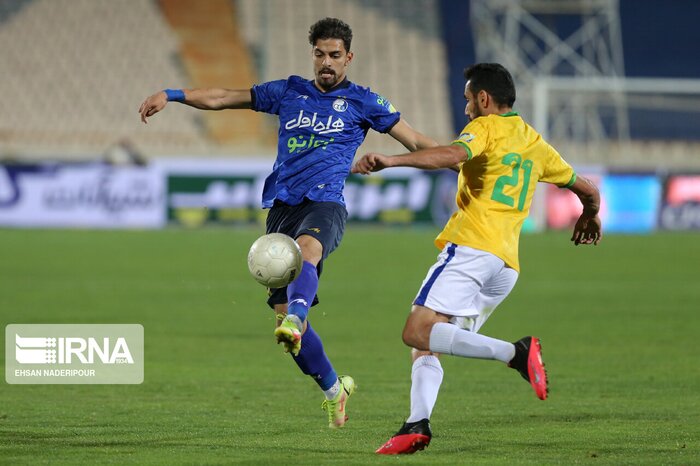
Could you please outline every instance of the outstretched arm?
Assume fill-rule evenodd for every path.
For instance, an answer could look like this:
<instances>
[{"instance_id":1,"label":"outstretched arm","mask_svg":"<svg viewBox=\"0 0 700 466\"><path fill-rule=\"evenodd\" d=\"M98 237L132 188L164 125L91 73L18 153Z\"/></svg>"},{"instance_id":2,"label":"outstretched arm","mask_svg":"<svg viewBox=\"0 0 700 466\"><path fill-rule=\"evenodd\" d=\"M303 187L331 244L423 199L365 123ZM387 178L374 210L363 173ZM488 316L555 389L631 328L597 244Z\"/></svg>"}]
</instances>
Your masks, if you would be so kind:
<instances>
[{"instance_id":1,"label":"outstretched arm","mask_svg":"<svg viewBox=\"0 0 700 466\"><path fill-rule=\"evenodd\" d=\"M369 153L364 155L352 168L352 173L367 174L391 167L411 167L423 169L432 169L449 168L454 167L468 158L468 155L464 149L455 145L448 146L440 146L399 155L391 156L375 153Z\"/></svg>"},{"instance_id":2,"label":"outstretched arm","mask_svg":"<svg viewBox=\"0 0 700 466\"><path fill-rule=\"evenodd\" d=\"M252 102L251 94L249 89L240 89L236 90L219 88L210 88L206 89L182 89L183 95L177 101L196 108L204 110L243 109L250 109ZM139 109L142 121L147 124L147 118L152 116L162 110L168 104L168 97L165 91L161 91L152 95L143 101Z\"/></svg>"},{"instance_id":3,"label":"outstretched arm","mask_svg":"<svg viewBox=\"0 0 700 466\"><path fill-rule=\"evenodd\" d=\"M438 146L440 145L433 139L417 131L412 127L402 118L392 129L389 134L411 152ZM459 172L459 167L455 165L456 166L446 167Z\"/></svg>"},{"instance_id":4,"label":"outstretched arm","mask_svg":"<svg viewBox=\"0 0 700 466\"><path fill-rule=\"evenodd\" d=\"M597 245L602 237L602 231L600 218L598 216L600 205L600 196L598 188L589 180L582 176L578 176L575 182L568 189L575 193L580 200L583 206L583 211L575 225L571 240L575 245L582 244L592 244Z\"/></svg>"},{"instance_id":5,"label":"outstretched arm","mask_svg":"<svg viewBox=\"0 0 700 466\"><path fill-rule=\"evenodd\" d=\"M392 137L402 144L407 149L412 152L420 149L424 149L438 146L439 144L431 138L417 131L412 127L402 118L397 122L389 133Z\"/></svg>"}]
</instances>

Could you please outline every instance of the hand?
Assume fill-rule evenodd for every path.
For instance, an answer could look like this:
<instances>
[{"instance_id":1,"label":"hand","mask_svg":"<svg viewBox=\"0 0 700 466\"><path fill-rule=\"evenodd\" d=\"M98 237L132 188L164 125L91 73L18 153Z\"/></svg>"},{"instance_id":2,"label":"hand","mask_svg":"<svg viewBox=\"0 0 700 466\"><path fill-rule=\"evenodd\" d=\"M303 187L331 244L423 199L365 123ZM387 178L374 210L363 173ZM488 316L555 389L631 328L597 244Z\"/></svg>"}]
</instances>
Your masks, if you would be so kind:
<instances>
[{"instance_id":1,"label":"hand","mask_svg":"<svg viewBox=\"0 0 700 466\"><path fill-rule=\"evenodd\" d=\"M147 118L157 113L163 109L168 103L167 96L163 90L159 92L154 94L147 98L141 105L138 111L141 116L141 121L147 125Z\"/></svg>"},{"instance_id":2,"label":"hand","mask_svg":"<svg viewBox=\"0 0 700 466\"><path fill-rule=\"evenodd\" d=\"M376 172L388 167L388 157L382 154L376 153L367 153L355 163L351 170L351 173L368 175L372 172Z\"/></svg>"},{"instance_id":3,"label":"hand","mask_svg":"<svg viewBox=\"0 0 700 466\"><path fill-rule=\"evenodd\" d=\"M592 244L597 245L602 237L601 221L597 215L591 217L590 215L582 214L576 222L571 240L575 245L584 244Z\"/></svg>"}]
</instances>

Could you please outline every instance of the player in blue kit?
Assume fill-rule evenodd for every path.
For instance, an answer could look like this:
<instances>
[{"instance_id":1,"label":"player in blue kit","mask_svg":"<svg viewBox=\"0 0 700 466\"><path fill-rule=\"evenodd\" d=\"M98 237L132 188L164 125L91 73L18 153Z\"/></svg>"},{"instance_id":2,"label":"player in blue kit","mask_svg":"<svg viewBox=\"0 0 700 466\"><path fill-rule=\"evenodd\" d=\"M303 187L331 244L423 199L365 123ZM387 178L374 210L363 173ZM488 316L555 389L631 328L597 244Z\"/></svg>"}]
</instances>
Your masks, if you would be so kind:
<instances>
[{"instance_id":1,"label":"player in blue kit","mask_svg":"<svg viewBox=\"0 0 700 466\"><path fill-rule=\"evenodd\" d=\"M271 289L268 302L278 317L276 322L275 337L292 356L303 373L312 376L327 397L322 406L328 412L330 428L342 427L346 423L345 403L356 387L350 375L338 377L324 350L321 340L307 319L309 308L319 302L316 294L324 260L339 244L344 232L347 215L343 195L344 185L357 149L362 144L369 129L389 134L411 151L437 146L435 141L414 130L387 100L367 88L356 85L347 79L346 72L353 58L351 50L352 32L349 26L338 19L326 18L311 26L309 33L314 69L314 80L309 80L296 76L255 85L250 89L207 89L165 90L148 97L138 109L143 122L166 106L168 101L177 101L203 110L247 109L279 115L278 150L272 172L265 182L262 204L264 208L270 208L266 223L266 233L279 232L295 238L301 248L304 261L299 277L286 288Z\"/></svg>"}]
</instances>

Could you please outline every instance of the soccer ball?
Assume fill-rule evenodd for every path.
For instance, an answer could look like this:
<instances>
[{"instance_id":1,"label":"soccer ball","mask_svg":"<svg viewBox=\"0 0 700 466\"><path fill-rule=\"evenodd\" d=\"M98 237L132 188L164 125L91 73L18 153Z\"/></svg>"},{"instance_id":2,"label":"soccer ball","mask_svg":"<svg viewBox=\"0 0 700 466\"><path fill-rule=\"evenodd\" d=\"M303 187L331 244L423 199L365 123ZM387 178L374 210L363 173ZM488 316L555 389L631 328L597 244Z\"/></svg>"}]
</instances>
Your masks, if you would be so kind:
<instances>
[{"instance_id":1,"label":"soccer ball","mask_svg":"<svg viewBox=\"0 0 700 466\"><path fill-rule=\"evenodd\" d=\"M284 234L278 233L271 233L260 237L253 243L248 254L248 267L253 278L261 284L269 288L278 288L286 286L297 277L302 267L303 261L301 249L294 239Z\"/></svg>"}]
</instances>

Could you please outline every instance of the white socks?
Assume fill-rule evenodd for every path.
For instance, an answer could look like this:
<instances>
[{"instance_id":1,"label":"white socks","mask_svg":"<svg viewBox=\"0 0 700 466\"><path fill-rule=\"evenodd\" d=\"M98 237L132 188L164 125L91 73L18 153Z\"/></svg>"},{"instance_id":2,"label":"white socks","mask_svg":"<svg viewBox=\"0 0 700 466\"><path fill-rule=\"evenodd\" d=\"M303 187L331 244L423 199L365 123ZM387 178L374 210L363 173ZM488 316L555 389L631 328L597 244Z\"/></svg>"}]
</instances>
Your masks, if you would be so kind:
<instances>
[{"instance_id":1,"label":"white socks","mask_svg":"<svg viewBox=\"0 0 700 466\"><path fill-rule=\"evenodd\" d=\"M510 362L515 354L515 348L513 344L459 328L453 324L445 323L437 323L432 326L429 344L431 352L474 358L499 360L505 363ZM415 360L412 367L411 404L411 410L410 415L406 422L416 422L426 418L430 419L443 378L443 370L437 356L425 355Z\"/></svg>"},{"instance_id":2,"label":"white socks","mask_svg":"<svg viewBox=\"0 0 700 466\"><path fill-rule=\"evenodd\" d=\"M297 328L300 332L302 331L303 327L303 323L300 318L296 315L291 314L287 314L283 319L292 322Z\"/></svg>"},{"instance_id":3,"label":"white socks","mask_svg":"<svg viewBox=\"0 0 700 466\"><path fill-rule=\"evenodd\" d=\"M335 398L340 390L341 389L341 385L339 379L336 379L336 382L327 390L323 391L325 396L327 400L331 400Z\"/></svg>"},{"instance_id":4,"label":"white socks","mask_svg":"<svg viewBox=\"0 0 700 466\"><path fill-rule=\"evenodd\" d=\"M406 422L415 422L424 419L430 419L431 414L437 398L438 393L443 377L443 370L437 356L426 355L418 358L414 361L412 368L412 381L410 397L411 399L411 410L410 415Z\"/></svg>"},{"instance_id":5,"label":"white socks","mask_svg":"<svg viewBox=\"0 0 700 466\"><path fill-rule=\"evenodd\" d=\"M435 323L431 331L429 344L431 352L474 358L499 360L508 363L515 356L515 346L511 343L484 336L476 333L461 329L452 324L444 323ZM443 370L437 356L426 355L420 357L415 360L412 367L411 404L411 411L406 423L416 422L425 419L430 419L443 378Z\"/></svg>"},{"instance_id":6,"label":"white socks","mask_svg":"<svg viewBox=\"0 0 700 466\"><path fill-rule=\"evenodd\" d=\"M484 359L495 359L507 363L511 361L515 354L515 348L512 343L492 338L459 328L453 324L445 323L437 323L433 325L430 335L429 346L431 352L454 355L464 357Z\"/></svg>"}]
</instances>

